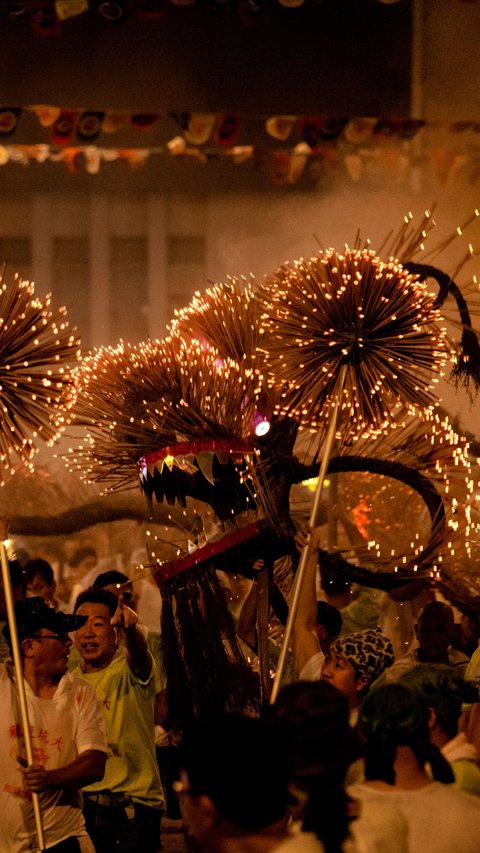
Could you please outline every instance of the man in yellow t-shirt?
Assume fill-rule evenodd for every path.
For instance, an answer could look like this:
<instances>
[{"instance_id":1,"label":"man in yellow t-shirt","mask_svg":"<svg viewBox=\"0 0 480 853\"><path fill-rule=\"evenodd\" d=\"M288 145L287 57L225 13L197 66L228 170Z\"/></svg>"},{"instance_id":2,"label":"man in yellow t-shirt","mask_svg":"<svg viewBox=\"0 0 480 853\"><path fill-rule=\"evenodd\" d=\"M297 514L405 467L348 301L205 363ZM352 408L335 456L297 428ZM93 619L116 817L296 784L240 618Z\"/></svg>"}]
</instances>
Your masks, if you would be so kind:
<instances>
[{"instance_id":1,"label":"man in yellow t-shirt","mask_svg":"<svg viewBox=\"0 0 480 853\"><path fill-rule=\"evenodd\" d=\"M75 613L88 617L85 623L75 634L75 645L83 661L75 672L93 685L100 701L107 732L108 758L103 781L84 789L84 815L97 853L110 853L114 849L120 853L156 853L160 846L160 823L165 804L155 753L154 736L154 711L155 691L154 664L143 633L138 627L137 614L109 591L89 589L79 595L75 605ZM121 634L125 647L125 654L117 652Z\"/></svg>"}]
</instances>

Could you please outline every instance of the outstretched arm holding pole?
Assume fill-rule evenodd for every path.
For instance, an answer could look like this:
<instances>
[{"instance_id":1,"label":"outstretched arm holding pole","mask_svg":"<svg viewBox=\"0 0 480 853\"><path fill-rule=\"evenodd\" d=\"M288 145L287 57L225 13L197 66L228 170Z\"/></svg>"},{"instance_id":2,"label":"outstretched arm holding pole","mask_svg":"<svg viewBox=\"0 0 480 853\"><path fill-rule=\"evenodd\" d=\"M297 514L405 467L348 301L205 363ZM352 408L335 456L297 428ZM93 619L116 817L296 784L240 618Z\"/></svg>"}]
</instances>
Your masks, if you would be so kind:
<instances>
[{"instance_id":1,"label":"outstretched arm holding pole","mask_svg":"<svg viewBox=\"0 0 480 853\"><path fill-rule=\"evenodd\" d=\"M310 532L309 532L301 556L296 575L283 642L271 695L271 704L275 702L278 695L287 654L291 639L302 587L309 557ZM316 526L325 479L327 473L336 432L338 413L344 386L347 367L345 365L341 368L335 402L327 432L314 500L309 520L309 531L312 531Z\"/></svg>"}]
</instances>

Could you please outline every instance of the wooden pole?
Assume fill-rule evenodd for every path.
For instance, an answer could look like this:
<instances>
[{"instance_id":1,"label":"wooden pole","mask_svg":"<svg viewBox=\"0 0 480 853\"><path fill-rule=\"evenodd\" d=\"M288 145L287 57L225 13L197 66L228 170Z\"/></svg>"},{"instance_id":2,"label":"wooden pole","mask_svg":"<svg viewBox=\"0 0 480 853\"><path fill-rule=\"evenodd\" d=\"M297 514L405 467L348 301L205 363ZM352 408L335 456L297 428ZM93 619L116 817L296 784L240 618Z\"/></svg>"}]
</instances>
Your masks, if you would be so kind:
<instances>
[{"instance_id":1,"label":"wooden pole","mask_svg":"<svg viewBox=\"0 0 480 853\"><path fill-rule=\"evenodd\" d=\"M31 735L23 674L23 670L16 621L12 589L5 546L4 542L0 542L0 557L2 577L11 642L14 666L18 692L21 721L25 744L26 755L28 766L33 765L33 752ZM32 791L32 800L39 851L44 851L45 847L42 818L38 794Z\"/></svg>"},{"instance_id":2,"label":"wooden pole","mask_svg":"<svg viewBox=\"0 0 480 853\"><path fill-rule=\"evenodd\" d=\"M309 556L309 547L311 532L316 525L319 512L325 477L327 472L337 425L338 414L347 368L345 364L341 370L339 383L333 410L327 432L314 500L309 520L309 529L296 574L294 584L284 636L270 699L271 705L275 702L279 691L292 634L302 586Z\"/></svg>"},{"instance_id":3,"label":"wooden pole","mask_svg":"<svg viewBox=\"0 0 480 853\"><path fill-rule=\"evenodd\" d=\"M262 703L268 703L270 698L271 686L268 646L268 627L269 605L269 589L271 568L266 560L263 568L258 572L257 579L257 611L256 620L257 642L257 649L259 661L259 666L261 697Z\"/></svg>"}]
</instances>

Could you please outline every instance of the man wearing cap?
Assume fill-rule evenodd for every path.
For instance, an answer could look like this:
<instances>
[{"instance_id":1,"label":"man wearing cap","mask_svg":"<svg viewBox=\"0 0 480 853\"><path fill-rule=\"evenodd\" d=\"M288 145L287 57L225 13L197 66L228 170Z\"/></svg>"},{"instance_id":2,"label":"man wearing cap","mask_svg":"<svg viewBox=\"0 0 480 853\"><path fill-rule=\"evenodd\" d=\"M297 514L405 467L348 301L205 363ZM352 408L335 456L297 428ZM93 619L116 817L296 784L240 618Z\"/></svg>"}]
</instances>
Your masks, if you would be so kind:
<instances>
[{"instance_id":1,"label":"man wearing cap","mask_svg":"<svg viewBox=\"0 0 480 853\"><path fill-rule=\"evenodd\" d=\"M68 634L82 625L86 619L54 611L39 596L15 604L17 628L22 664L34 763L27 767L24 733L15 673L11 661L0 665L0 764L2 771L0 786L0 850L10 853L24 853L36 849L36 829L31 792L38 793L46 850L57 853L93 853L94 849L85 828L80 790L85 785L102 778L106 759L105 732L99 703L91 686L67 672L68 649L71 644ZM5 630L7 641L11 646L9 626Z\"/></svg>"}]
</instances>

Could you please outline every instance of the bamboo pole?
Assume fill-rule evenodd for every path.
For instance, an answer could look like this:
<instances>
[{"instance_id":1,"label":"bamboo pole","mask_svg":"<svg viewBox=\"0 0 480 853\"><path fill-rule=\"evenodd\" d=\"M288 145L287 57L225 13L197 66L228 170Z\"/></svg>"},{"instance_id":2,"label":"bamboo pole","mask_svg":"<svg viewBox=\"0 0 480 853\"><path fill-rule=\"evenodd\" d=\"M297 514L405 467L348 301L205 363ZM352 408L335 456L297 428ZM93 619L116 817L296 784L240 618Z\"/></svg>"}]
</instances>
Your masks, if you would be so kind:
<instances>
[{"instance_id":1,"label":"bamboo pole","mask_svg":"<svg viewBox=\"0 0 480 853\"><path fill-rule=\"evenodd\" d=\"M5 546L5 542L0 542L0 559L7 614L18 693L21 720L25 744L26 755L28 766L33 765L33 753L31 736L22 665L15 613L13 596ZM32 799L39 852L43 851L45 847L42 818L38 794L32 791Z\"/></svg>"},{"instance_id":2,"label":"bamboo pole","mask_svg":"<svg viewBox=\"0 0 480 853\"><path fill-rule=\"evenodd\" d=\"M313 504L310 515L307 536L296 573L292 597L289 607L289 611L282 645L270 699L271 705L275 702L278 694L293 630L294 621L296 616L301 591L309 555L309 547L312 529L316 526L325 479L329 463L337 425L338 412L345 381L347 365L343 365L341 369L334 407L326 435L324 452L323 452Z\"/></svg>"},{"instance_id":3,"label":"bamboo pole","mask_svg":"<svg viewBox=\"0 0 480 853\"><path fill-rule=\"evenodd\" d=\"M270 691L271 685L268 646L268 626L269 604L269 588L271 572L271 567L266 560L263 568L258 572L257 579L257 608L256 619L257 641L257 649L259 661L260 682L261 696L262 704L267 704L270 698Z\"/></svg>"}]
</instances>

